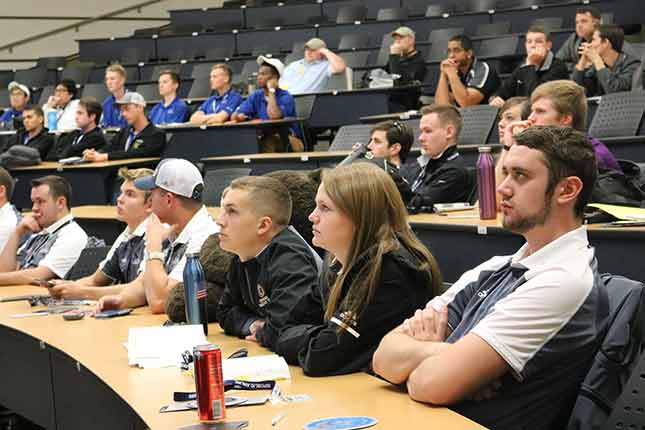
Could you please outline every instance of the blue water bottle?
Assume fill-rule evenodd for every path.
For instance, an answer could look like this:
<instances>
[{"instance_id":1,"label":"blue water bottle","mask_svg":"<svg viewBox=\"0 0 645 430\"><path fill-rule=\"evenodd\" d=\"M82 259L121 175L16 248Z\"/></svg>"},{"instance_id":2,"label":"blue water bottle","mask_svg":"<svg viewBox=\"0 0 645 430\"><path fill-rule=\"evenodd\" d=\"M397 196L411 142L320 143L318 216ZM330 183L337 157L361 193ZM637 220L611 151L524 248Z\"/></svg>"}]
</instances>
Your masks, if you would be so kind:
<instances>
[{"instance_id":1,"label":"blue water bottle","mask_svg":"<svg viewBox=\"0 0 645 430\"><path fill-rule=\"evenodd\" d=\"M57 125L58 115L57 111L49 111L47 115L48 130L52 131L56 131L57 129Z\"/></svg>"},{"instance_id":2,"label":"blue water bottle","mask_svg":"<svg viewBox=\"0 0 645 430\"><path fill-rule=\"evenodd\" d=\"M205 335L208 335L207 295L206 283L203 269L199 259L199 253L187 254L183 275L185 300L186 320L187 324L202 324Z\"/></svg>"}]
</instances>

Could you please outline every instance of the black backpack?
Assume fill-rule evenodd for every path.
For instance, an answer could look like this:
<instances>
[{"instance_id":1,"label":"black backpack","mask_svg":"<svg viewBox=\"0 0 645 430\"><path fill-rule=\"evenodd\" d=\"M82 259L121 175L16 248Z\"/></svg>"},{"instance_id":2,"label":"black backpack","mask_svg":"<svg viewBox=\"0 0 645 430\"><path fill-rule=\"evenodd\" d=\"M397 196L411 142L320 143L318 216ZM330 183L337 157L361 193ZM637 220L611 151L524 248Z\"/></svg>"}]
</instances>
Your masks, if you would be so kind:
<instances>
[{"instance_id":1,"label":"black backpack","mask_svg":"<svg viewBox=\"0 0 645 430\"><path fill-rule=\"evenodd\" d=\"M642 207L645 200L645 193L641 181L641 169L636 163L626 160L617 160L623 172L612 170L603 171L599 173L591 198L591 202L627 206Z\"/></svg>"}]
</instances>

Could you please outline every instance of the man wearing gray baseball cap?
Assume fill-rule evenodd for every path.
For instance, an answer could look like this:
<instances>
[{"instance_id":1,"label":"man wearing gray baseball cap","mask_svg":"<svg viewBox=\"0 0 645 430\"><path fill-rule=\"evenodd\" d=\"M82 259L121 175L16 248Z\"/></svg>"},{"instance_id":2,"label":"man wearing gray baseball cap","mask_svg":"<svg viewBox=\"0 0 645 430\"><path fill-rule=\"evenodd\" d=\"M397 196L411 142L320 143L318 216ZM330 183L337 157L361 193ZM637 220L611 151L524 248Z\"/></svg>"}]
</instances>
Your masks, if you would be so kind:
<instances>
[{"instance_id":1,"label":"man wearing gray baseball cap","mask_svg":"<svg viewBox=\"0 0 645 430\"><path fill-rule=\"evenodd\" d=\"M393 31L391 35L393 42L390 47L390 51L389 60L386 69L389 73L399 75L399 79L396 81L397 85L409 85L415 82L423 82L426 74L426 68L425 61L421 52L416 49L416 36L414 31L410 27L402 26ZM419 100L420 92L418 89L394 94L390 97L390 112L398 112L415 109L419 106Z\"/></svg>"},{"instance_id":2,"label":"man wearing gray baseball cap","mask_svg":"<svg viewBox=\"0 0 645 430\"><path fill-rule=\"evenodd\" d=\"M122 115L128 123L128 127L121 129L114 137L106 152L99 152L93 149L88 149L83 152L84 160L95 162L143 157L159 157L163 151L166 142L165 133L150 122L145 113L146 101L141 94L134 92L127 92L116 102L120 107Z\"/></svg>"},{"instance_id":3,"label":"man wearing gray baseball cap","mask_svg":"<svg viewBox=\"0 0 645 430\"><path fill-rule=\"evenodd\" d=\"M204 184L201 174L195 165L186 159L164 159L157 167L153 175L139 178L134 181L135 188L152 191L151 200L153 213L149 218L146 230L146 251L140 274L135 281L124 286L119 294L101 297L98 306L99 310L134 307L148 305L153 313L164 313L165 303L171 289L183 281L183 271L188 254L199 253L205 240L211 235L219 232L219 227L211 217L202 202ZM162 223L170 225L170 229L165 228Z\"/></svg>"},{"instance_id":4,"label":"man wearing gray baseball cap","mask_svg":"<svg viewBox=\"0 0 645 430\"><path fill-rule=\"evenodd\" d=\"M318 38L311 38L304 46L304 58L290 63L285 69L280 79L280 87L289 91L292 95L321 91L332 74L336 74L344 72L346 67L345 61L339 56L330 51L323 40Z\"/></svg>"}]
</instances>

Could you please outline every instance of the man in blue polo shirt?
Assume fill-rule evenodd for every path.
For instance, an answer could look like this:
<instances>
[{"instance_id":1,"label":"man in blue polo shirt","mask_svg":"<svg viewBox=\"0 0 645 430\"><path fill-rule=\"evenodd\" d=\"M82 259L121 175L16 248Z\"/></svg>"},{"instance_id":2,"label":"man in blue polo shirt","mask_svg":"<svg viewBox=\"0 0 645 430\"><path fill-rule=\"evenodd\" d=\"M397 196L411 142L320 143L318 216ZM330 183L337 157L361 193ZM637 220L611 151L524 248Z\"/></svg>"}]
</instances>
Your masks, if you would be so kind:
<instances>
[{"instance_id":1,"label":"man in blue polo shirt","mask_svg":"<svg viewBox=\"0 0 645 430\"><path fill-rule=\"evenodd\" d=\"M330 51L323 40L318 38L312 38L304 45L304 58L300 60L290 63L285 69L280 80L280 87L288 91L293 95L298 94L315 92L323 90L327 81L332 74L336 74L344 72L346 67L345 61L339 56Z\"/></svg>"},{"instance_id":2,"label":"man in blue polo shirt","mask_svg":"<svg viewBox=\"0 0 645 430\"><path fill-rule=\"evenodd\" d=\"M0 127L5 128L12 129L21 127L15 127L14 120L18 120L20 122L17 126L21 125L23 111L28 103L30 96L30 92L27 86L14 81L8 85L10 108L4 111L4 112L0 118Z\"/></svg>"},{"instance_id":3,"label":"man in blue polo shirt","mask_svg":"<svg viewBox=\"0 0 645 430\"><path fill-rule=\"evenodd\" d=\"M533 126L518 134L503 163L503 180L497 189L501 196L502 225L505 229L523 236L527 243L512 255L494 257L467 272L443 294L435 298L383 338L373 358L374 371L393 383L406 383L410 397L418 401L446 406L486 427L501 430L531 430L565 428L582 381L595 354L608 312L607 293L602 286L594 249L589 243L583 213L594 187L597 171L594 149L584 134L569 127Z\"/></svg>"},{"instance_id":4,"label":"man in blue polo shirt","mask_svg":"<svg viewBox=\"0 0 645 430\"><path fill-rule=\"evenodd\" d=\"M240 105L232 116L232 121L239 122L255 119L268 120L276 120L289 117L296 117L294 97L287 91L279 88L278 81L284 70L284 65L280 60L263 56L259 56L256 61L259 66L256 83L258 88ZM282 131L284 127L268 128L262 130L259 139L261 152L286 152L289 144L294 152L303 151L304 146L300 137L300 131L297 125L292 125L287 136Z\"/></svg>"},{"instance_id":5,"label":"man in blue polo shirt","mask_svg":"<svg viewBox=\"0 0 645 430\"><path fill-rule=\"evenodd\" d=\"M149 115L150 121L156 125L162 124L181 123L185 121L188 114L188 106L182 99L177 96L177 91L180 85L180 77L174 70L163 70L158 77L159 91L162 101L153 107Z\"/></svg>"},{"instance_id":6,"label":"man in blue polo shirt","mask_svg":"<svg viewBox=\"0 0 645 430\"><path fill-rule=\"evenodd\" d=\"M242 97L236 90L231 87L232 77L233 73L230 67L224 63L219 63L212 66L210 74L210 83L214 94L206 100L190 118L191 123L203 125L210 125L225 123L235 111L242 101Z\"/></svg>"},{"instance_id":7,"label":"man in blue polo shirt","mask_svg":"<svg viewBox=\"0 0 645 430\"><path fill-rule=\"evenodd\" d=\"M105 77L105 83L108 90L111 94L102 102L103 115L100 126L104 128L125 128L129 125L126 120L122 115L120 107L115 101L121 99L127 91L125 88L126 74L124 67L119 64L112 64L106 68Z\"/></svg>"}]
</instances>

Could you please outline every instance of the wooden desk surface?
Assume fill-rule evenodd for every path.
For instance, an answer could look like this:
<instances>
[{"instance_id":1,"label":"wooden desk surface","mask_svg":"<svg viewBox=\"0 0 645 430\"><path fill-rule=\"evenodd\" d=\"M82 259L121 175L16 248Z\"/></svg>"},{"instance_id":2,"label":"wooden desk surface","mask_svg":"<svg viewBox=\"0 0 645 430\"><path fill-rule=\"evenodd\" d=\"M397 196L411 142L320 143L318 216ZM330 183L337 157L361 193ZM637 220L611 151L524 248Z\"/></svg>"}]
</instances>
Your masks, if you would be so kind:
<instances>
[{"instance_id":1,"label":"wooden desk surface","mask_svg":"<svg viewBox=\"0 0 645 430\"><path fill-rule=\"evenodd\" d=\"M79 206L72 208L72 213L74 217L82 219L99 220L106 220L117 219L116 206L102 205L88 205L86 206ZM215 218L219 215L220 207L208 207L207 209L211 217Z\"/></svg>"},{"instance_id":2,"label":"wooden desk surface","mask_svg":"<svg viewBox=\"0 0 645 430\"><path fill-rule=\"evenodd\" d=\"M151 157L146 158L136 158L101 162L89 163L77 165L64 165L58 162L46 161L34 166L29 166L12 168L11 171L28 170L56 170L58 171L72 169L96 169L112 167L129 166L133 166L158 162L161 158Z\"/></svg>"},{"instance_id":3,"label":"wooden desk surface","mask_svg":"<svg viewBox=\"0 0 645 430\"><path fill-rule=\"evenodd\" d=\"M60 315L53 315L28 318L11 318L12 314L29 312L34 309L24 302L0 303L0 323L40 340L78 361L106 383L140 416L151 429L173 429L179 426L197 423L196 411L177 412L161 414L158 408L171 402L173 391L194 391L194 383L191 377L181 373L178 368L141 369L128 366L127 352L123 345L127 340L129 327L160 325L166 319L164 315L151 315L146 307L137 309L129 316L106 320L97 320L87 317L81 321L65 322ZM271 418L283 411L288 414L279 425L279 429L301 429L305 423L318 418L343 415L369 415L377 418L381 429L399 429L403 423L410 428L432 427L448 430L474 430L482 427L446 408L428 406L410 400L407 394L378 379L362 373L336 377L314 378L306 377L299 368L291 366L292 380L279 382L282 392L294 394L309 394L314 400L284 405L264 405L227 409L228 420L250 420L250 429L270 429ZM218 325L212 324L209 328L209 341L220 345L225 356L242 347L248 348L251 355L265 354L269 352L254 343L223 335ZM28 286L0 287L0 296L43 293L41 288Z\"/></svg>"},{"instance_id":4,"label":"wooden desk surface","mask_svg":"<svg viewBox=\"0 0 645 430\"><path fill-rule=\"evenodd\" d=\"M297 117L288 117L286 118L271 120L261 120L257 119L241 122L233 123L229 122L221 124L205 125L194 124L189 122L176 124L172 124L158 125L159 128L169 131L185 129L201 129L203 130L230 127L259 127L285 124L304 121L307 118Z\"/></svg>"},{"instance_id":5,"label":"wooden desk surface","mask_svg":"<svg viewBox=\"0 0 645 430\"><path fill-rule=\"evenodd\" d=\"M347 156L352 151L346 150L339 150L337 151L323 151L301 152L279 153L263 153L231 156L211 157L203 158L202 161L206 162L210 161L229 160L242 161L246 162L246 160L271 160L294 159L300 159L305 162L309 158L339 158Z\"/></svg>"}]
</instances>

